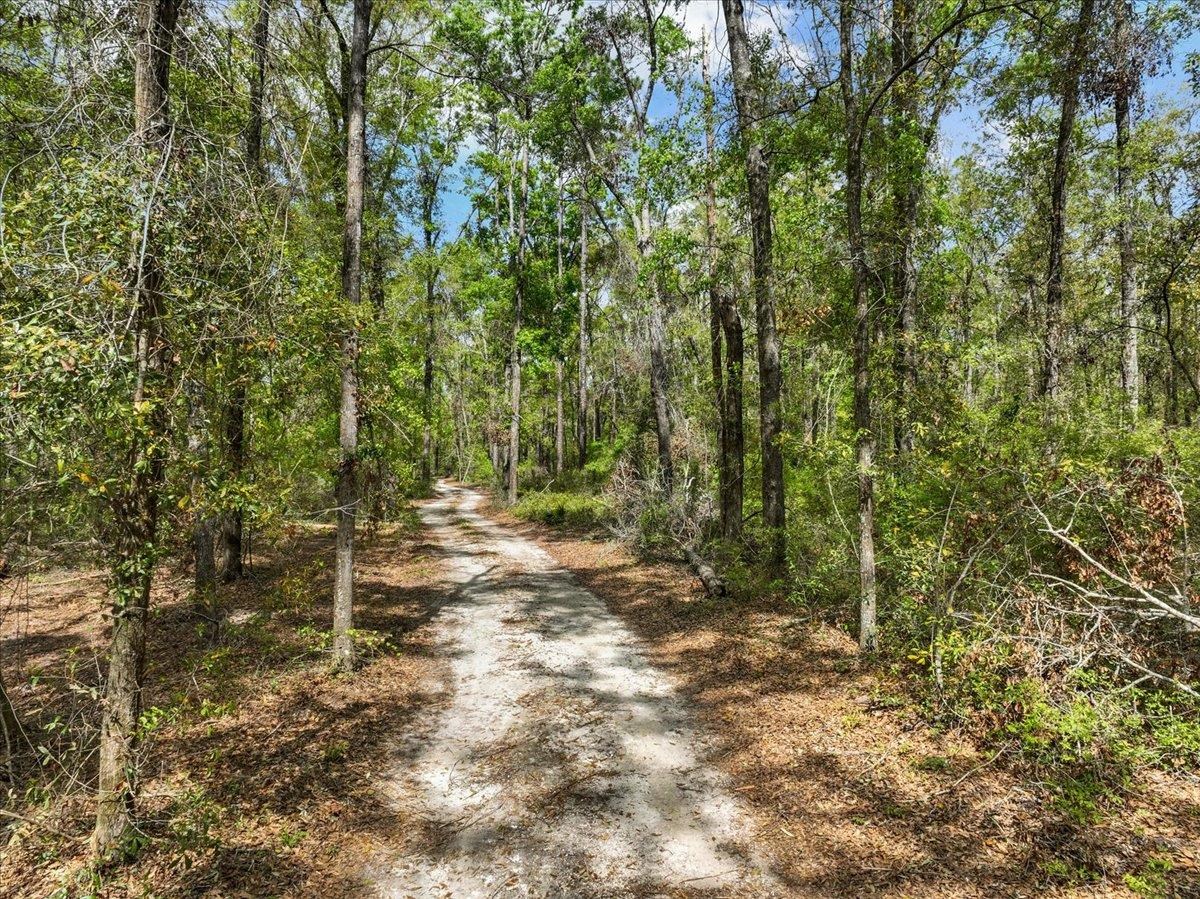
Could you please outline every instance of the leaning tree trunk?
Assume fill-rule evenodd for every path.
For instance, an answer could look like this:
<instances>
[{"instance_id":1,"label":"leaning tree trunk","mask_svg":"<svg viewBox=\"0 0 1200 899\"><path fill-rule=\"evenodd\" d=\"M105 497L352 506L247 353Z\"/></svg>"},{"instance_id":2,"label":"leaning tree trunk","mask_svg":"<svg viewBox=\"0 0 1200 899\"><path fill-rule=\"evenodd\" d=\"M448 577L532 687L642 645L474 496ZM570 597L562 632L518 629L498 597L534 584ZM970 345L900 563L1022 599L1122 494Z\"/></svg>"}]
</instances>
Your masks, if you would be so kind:
<instances>
[{"instance_id":1,"label":"leaning tree trunk","mask_svg":"<svg viewBox=\"0 0 1200 899\"><path fill-rule=\"evenodd\" d=\"M1065 227L1068 179L1075 122L1079 104L1081 74L1086 61L1094 10L1094 0L1081 0L1080 10L1075 27L1071 50L1063 72L1061 109L1051 186L1049 253L1046 295L1046 327L1043 350L1041 394L1053 401L1060 398L1062 372L1062 345L1064 326L1063 298Z\"/></svg>"},{"instance_id":2,"label":"leaning tree trunk","mask_svg":"<svg viewBox=\"0 0 1200 899\"><path fill-rule=\"evenodd\" d=\"M771 560L777 571L783 567L786 557L784 472L782 448L780 441L782 427L781 408L782 377L773 288L772 227L770 203L770 176L760 125L763 115L762 99L751 70L750 53L742 0L722 0L726 24L739 130L745 144L747 181L752 235L753 285L756 313L760 401L760 424L762 463L762 499L764 523L771 533Z\"/></svg>"},{"instance_id":3,"label":"leaning tree trunk","mask_svg":"<svg viewBox=\"0 0 1200 899\"><path fill-rule=\"evenodd\" d=\"M870 274L866 257L862 218L863 168L862 152L863 134L857 89L854 82L854 11L850 3L842 3L840 15L840 83L846 123L845 202L855 324L853 352L853 417L856 434L856 461L858 485L858 547L860 582L860 648L869 652L877 649L876 580L874 541L874 486L875 440L872 414L870 356L872 332L868 287Z\"/></svg>"},{"instance_id":4,"label":"leaning tree trunk","mask_svg":"<svg viewBox=\"0 0 1200 899\"><path fill-rule=\"evenodd\" d=\"M344 671L352 670L354 663L353 626L354 544L358 495L358 396L357 365L359 349L358 317L361 310L362 275L361 264L362 231L366 165L366 79L371 0L354 0L354 10L349 77L345 215L343 240L342 287L350 321L341 341L341 389L339 419L340 458L336 482L337 519L336 560L333 619L335 668Z\"/></svg>"},{"instance_id":5,"label":"leaning tree trunk","mask_svg":"<svg viewBox=\"0 0 1200 899\"><path fill-rule=\"evenodd\" d=\"M134 53L134 93L136 169L135 196L137 202L129 283L134 298L135 386L126 482L113 499L112 633L101 720L96 821L90 845L95 856L108 856L120 848L132 827L136 792L136 748L145 664L145 637L157 537L158 501L164 477L164 438L167 428L168 379L172 356L164 331L163 273L158 257L158 233L162 212L153 185L168 163L171 130L168 107L171 57L179 0L141 0L137 9L137 32Z\"/></svg>"},{"instance_id":6,"label":"leaning tree trunk","mask_svg":"<svg viewBox=\"0 0 1200 899\"><path fill-rule=\"evenodd\" d=\"M1120 216L1117 230L1120 265L1120 318L1122 329L1122 349L1120 379L1131 421L1136 422L1139 412L1139 345L1137 323L1137 307L1136 258L1133 229L1134 203L1134 187L1128 152L1131 98L1136 90L1136 74L1134 66L1131 29L1132 8L1128 0L1115 0L1116 22L1115 36L1118 67L1114 96L1116 134L1118 207Z\"/></svg>"},{"instance_id":7,"label":"leaning tree trunk","mask_svg":"<svg viewBox=\"0 0 1200 899\"><path fill-rule=\"evenodd\" d=\"M246 134L246 156L251 176L261 179L265 83L271 0L259 0L257 16L253 32L253 53L254 67L250 81L249 100L249 118ZM246 456L246 416L247 390L242 362L242 348L235 345L229 359L232 387L225 413L225 432L226 450L231 477L235 480L242 478ZM226 512L221 521L221 551L220 568L224 580L233 581L243 577L243 542L244 514L240 506Z\"/></svg>"}]
</instances>

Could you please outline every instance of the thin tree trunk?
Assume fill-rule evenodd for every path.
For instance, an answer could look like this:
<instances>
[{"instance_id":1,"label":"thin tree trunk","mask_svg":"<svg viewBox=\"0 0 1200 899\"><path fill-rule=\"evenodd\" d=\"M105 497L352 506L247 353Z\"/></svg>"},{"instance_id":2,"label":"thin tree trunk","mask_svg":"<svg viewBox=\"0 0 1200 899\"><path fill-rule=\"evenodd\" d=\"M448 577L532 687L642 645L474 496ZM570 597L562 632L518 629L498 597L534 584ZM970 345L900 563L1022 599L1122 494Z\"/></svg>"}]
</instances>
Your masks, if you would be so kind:
<instances>
[{"instance_id":1,"label":"thin tree trunk","mask_svg":"<svg viewBox=\"0 0 1200 899\"><path fill-rule=\"evenodd\" d=\"M728 474L728 490L723 511L725 526L723 533L726 539L737 540L741 538L744 501L744 459L745 455L743 413L744 355L743 328L736 301L731 291L723 291L720 298L720 310L725 343L725 373L724 406L721 413L725 430L725 456L723 467Z\"/></svg>"},{"instance_id":2,"label":"thin tree trunk","mask_svg":"<svg viewBox=\"0 0 1200 899\"><path fill-rule=\"evenodd\" d=\"M718 503L722 536L729 539L730 517L728 506L730 474L726 467L728 459L726 413L726 398L720 292L717 283L718 251L716 245L716 206L713 168L715 141L713 115L714 100L709 73L709 55L706 35L702 32L702 49L701 56L706 150L705 163L705 205L706 277L708 290L710 359L717 415L716 426L718 465Z\"/></svg>"},{"instance_id":3,"label":"thin tree trunk","mask_svg":"<svg viewBox=\"0 0 1200 899\"><path fill-rule=\"evenodd\" d=\"M362 274L361 257L366 164L366 82L371 0L354 0L349 81L345 219L343 236L342 287L350 321L341 341L341 382L339 420L340 458L336 484L337 518L336 559L333 619L334 645L334 668L343 671L351 670L355 663L353 637L354 543L358 501L358 394L357 365L359 350L358 316L361 311Z\"/></svg>"},{"instance_id":4,"label":"thin tree trunk","mask_svg":"<svg viewBox=\"0 0 1200 899\"><path fill-rule=\"evenodd\" d=\"M521 414L521 368L522 362L519 341L521 332L526 285L525 256L525 238L527 223L529 158L529 143L523 140L520 161L520 195L516 210L514 259L514 314L510 354L511 378L509 449L506 496L508 504L515 504L518 499L518 484ZM510 208L513 200L510 193Z\"/></svg>"},{"instance_id":5,"label":"thin tree trunk","mask_svg":"<svg viewBox=\"0 0 1200 899\"><path fill-rule=\"evenodd\" d=\"M214 523L204 496L203 483L208 463L207 423L204 415L203 385L197 376L188 382L188 453L193 466L190 488L193 520L194 601L197 613L216 623L216 590L217 574L214 547Z\"/></svg>"},{"instance_id":6,"label":"thin tree trunk","mask_svg":"<svg viewBox=\"0 0 1200 899\"><path fill-rule=\"evenodd\" d=\"M731 290L722 291L718 283L719 256L716 240L716 197L714 179L715 154L714 97L710 83L708 50L706 42L702 58L706 144L706 180L705 187L707 266L709 301L711 360L718 418L718 489L721 530L724 540L737 541L742 536L744 445L742 418L742 388L743 342L740 316Z\"/></svg>"},{"instance_id":7,"label":"thin tree trunk","mask_svg":"<svg viewBox=\"0 0 1200 899\"><path fill-rule=\"evenodd\" d=\"M556 412L554 440L555 446L554 475L558 477L562 475L564 468L565 436L564 431L564 406L563 391L564 365L560 348L556 347L555 365L555 408ZM555 316L561 311L563 301L564 281L564 264L563 241L564 217L563 188L561 174L557 183L556 211L556 252L557 274L555 289Z\"/></svg>"},{"instance_id":8,"label":"thin tree trunk","mask_svg":"<svg viewBox=\"0 0 1200 899\"><path fill-rule=\"evenodd\" d=\"M261 177L265 83L271 0L259 0L258 13L253 32L254 63L249 92L249 118L246 134L246 157L252 176ZM225 413L225 441L230 474L235 481L241 479L245 466L246 445L245 430L247 393L242 362L242 348L235 345L229 359L232 387ZM221 551L220 568L224 581L240 580L244 573L242 565L244 516L240 507L227 512L221 519Z\"/></svg>"},{"instance_id":9,"label":"thin tree trunk","mask_svg":"<svg viewBox=\"0 0 1200 899\"><path fill-rule=\"evenodd\" d=\"M427 159L419 177L422 194L422 209L425 258L424 360L422 406L422 448L421 463L422 479L425 484L431 483L433 472L431 466L433 451L433 421L436 330L436 284L439 272L434 260L434 255L437 233L433 222L440 182L440 168Z\"/></svg>"},{"instance_id":10,"label":"thin tree trunk","mask_svg":"<svg viewBox=\"0 0 1200 899\"><path fill-rule=\"evenodd\" d=\"M916 394L916 315L917 287L914 261L920 192L925 160L923 147L920 160L910 159L913 143L902 138L915 127L917 112L917 90L915 69L907 68L894 86L897 141L897 152L903 155L893 183L893 197L895 224L898 230L893 285L897 304L897 419L895 423L895 446L902 454L913 449L915 441L912 404ZM907 66L915 52L915 12L913 0L893 0L893 68L898 71Z\"/></svg>"},{"instance_id":11,"label":"thin tree trunk","mask_svg":"<svg viewBox=\"0 0 1200 899\"><path fill-rule=\"evenodd\" d=\"M579 204L580 228L580 281L578 301L579 309L578 401L579 406L578 425L579 465L581 469L586 465L589 439L589 387L588 382L590 345L588 287L588 232L587 227L588 213L585 181L583 188L584 193Z\"/></svg>"},{"instance_id":12,"label":"thin tree trunk","mask_svg":"<svg viewBox=\"0 0 1200 899\"><path fill-rule=\"evenodd\" d=\"M427 280L426 291L425 339L423 374L422 412L422 448L421 463L422 479L425 484L431 483L433 473L431 466L434 375L435 371L434 354L435 332L436 325L434 309L435 291L432 276Z\"/></svg>"},{"instance_id":13,"label":"thin tree trunk","mask_svg":"<svg viewBox=\"0 0 1200 899\"><path fill-rule=\"evenodd\" d=\"M149 408L145 419L132 423L127 484L114 499L114 563L110 580L112 599L112 633L101 720L96 821L90 845L95 856L107 857L121 847L133 823L136 788L136 751L145 664L145 636L157 538L159 489L163 486L164 460L161 439L167 428L168 377L172 358L162 323L164 313L163 274L157 255L158 227L161 211L156 189L157 174L165 170L170 149L169 85L171 57L179 0L141 0L138 6L134 61L135 150L139 171L135 189L137 204L130 282L136 305L134 321L136 376L132 399L134 409Z\"/></svg>"},{"instance_id":14,"label":"thin tree trunk","mask_svg":"<svg viewBox=\"0 0 1200 899\"><path fill-rule=\"evenodd\" d=\"M1133 57L1131 27L1132 9L1128 0L1115 0L1116 24L1115 34L1118 68L1114 98L1116 134L1118 207L1120 212L1118 235L1120 266L1120 317L1123 335L1120 379L1131 421L1136 423L1139 412L1139 354L1137 320L1138 301L1136 275L1136 258L1133 228L1134 204L1134 186L1128 152L1131 98L1136 90L1136 76Z\"/></svg>"},{"instance_id":15,"label":"thin tree trunk","mask_svg":"<svg viewBox=\"0 0 1200 899\"><path fill-rule=\"evenodd\" d=\"M752 233L753 285L756 313L760 401L760 423L762 466L762 499L764 523L770 532L772 564L780 571L786 562L785 504L783 455L780 440L782 427L781 408L782 377L773 288L772 230L769 170L759 125L762 115L762 101L752 74L742 0L722 0L728 38L730 60L740 133L745 143L747 180Z\"/></svg>"},{"instance_id":16,"label":"thin tree trunk","mask_svg":"<svg viewBox=\"0 0 1200 899\"><path fill-rule=\"evenodd\" d=\"M2 677L0 677L0 736L3 740L3 755L0 759L0 764L7 772L11 781L13 774L13 761L17 754L21 745L25 741L20 723L5 687Z\"/></svg>"},{"instance_id":17,"label":"thin tree trunk","mask_svg":"<svg viewBox=\"0 0 1200 899\"><path fill-rule=\"evenodd\" d=\"M854 11L850 3L842 3L840 13L840 83L846 119L846 210L848 243L851 260L852 292L855 317L853 356L853 407L856 436L856 461L858 484L858 547L860 582L860 648L869 652L877 649L876 580L874 541L874 487L875 441L872 417L870 356L872 329L868 291L869 276L862 222L863 169L862 156L862 124L860 120L859 98L854 80Z\"/></svg>"},{"instance_id":18,"label":"thin tree trunk","mask_svg":"<svg viewBox=\"0 0 1200 899\"><path fill-rule=\"evenodd\" d=\"M246 134L246 154L248 163L253 173L257 174L261 168L261 158L263 137L265 81L269 32L271 0L258 0L258 10L253 32L253 68L249 88L249 118Z\"/></svg>"},{"instance_id":19,"label":"thin tree trunk","mask_svg":"<svg viewBox=\"0 0 1200 899\"><path fill-rule=\"evenodd\" d=\"M560 477L564 470L565 439L564 424L564 398L563 394L564 364L562 358L555 358L555 394L556 410L555 433L555 475Z\"/></svg>"},{"instance_id":20,"label":"thin tree trunk","mask_svg":"<svg viewBox=\"0 0 1200 899\"><path fill-rule=\"evenodd\" d=\"M1063 294L1067 188L1074 128L1079 102L1081 74L1086 61L1094 10L1094 0L1081 0L1080 11L1075 25L1071 51L1063 75L1061 109L1051 186L1049 253L1046 295L1046 326L1043 352L1041 394L1052 400L1059 400L1062 380L1062 345L1064 326Z\"/></svg>"},{"instance_id":21,"label":"thin tree trunk","mask_svg":"<svg viewBox=\"0 0 1200 899\"><path fill-rule=\"evenodd\" d=\"M648 276L649 283L650 305L648 324L649 332L651 395L656 434L659 479L666 493L671 493L674 483L674 472L671 448L671 426L667 396L668 386L668 369L666 355L666 331L656 273L650 272ZM648 245L642 252L643 261L651 256Z\"/></svg>"}]
</instances>

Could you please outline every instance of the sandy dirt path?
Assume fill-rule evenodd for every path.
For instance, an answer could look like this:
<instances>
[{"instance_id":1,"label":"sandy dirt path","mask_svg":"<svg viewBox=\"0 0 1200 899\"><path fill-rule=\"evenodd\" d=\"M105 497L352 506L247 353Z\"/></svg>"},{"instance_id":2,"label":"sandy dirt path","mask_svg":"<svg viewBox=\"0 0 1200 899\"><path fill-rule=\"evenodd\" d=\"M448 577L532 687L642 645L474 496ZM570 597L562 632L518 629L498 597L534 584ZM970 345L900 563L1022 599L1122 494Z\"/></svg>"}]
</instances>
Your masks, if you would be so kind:
<instances>
[{"instance_id":1,"label":"sandy dirt path","mask_svg":"<svg viewBox=\"0 0 1200 899\"><path fill-rule=\"evenodd\" d=\"M380 895L396 897L479 897L774 896L772 880L752 854L749 825L715 769L705 761L714 747L693 728L687 707L664 676L647 661L629 630L596 598L532 542L509 533L476 511L479 493L441 483L436 500L422 509L423 519L439 543L458 598L441 610L436 624L440 648L451 660L450 702L421 731L406 735L384 789L428 825L418 852L381 860L369 874Z\"/></svg>"}]
</instances>

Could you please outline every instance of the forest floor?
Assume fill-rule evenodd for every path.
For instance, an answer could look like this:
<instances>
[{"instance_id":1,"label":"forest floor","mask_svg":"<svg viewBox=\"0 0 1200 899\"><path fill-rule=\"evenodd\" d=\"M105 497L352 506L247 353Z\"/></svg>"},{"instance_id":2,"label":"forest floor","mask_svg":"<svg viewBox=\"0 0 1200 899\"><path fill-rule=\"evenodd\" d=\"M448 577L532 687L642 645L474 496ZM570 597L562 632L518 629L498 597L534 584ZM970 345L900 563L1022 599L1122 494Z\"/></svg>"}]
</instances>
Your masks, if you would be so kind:
<instances>
[{"instance_id":1,"label":"forest floor","mask_svg":"<svg viewBox=\"0 0 1200 899\"><path fill-rule=\"evenodd\" d=\"M32 739L48 748L42 773L23 771L3 806L26 819L0 821L0 896L41 897L72 881L98 896L804 896L1200 896L1200 789L1195 778L1147 770L1127 794L1082 817L1000 752L930 728L899 684L860 659L845 633L776 603L706 599L681 565L640 561L613 539L521 523L470 490L446 484L410 526L387 528L364 540L359 556L358 625L388 639L352 678L326 674L332 530L298 525L256 563L253 576L222 594L231 621L215 646L195 626L184 572L165 572L156 591L147 683L147 766L141 773L145 842L135 864L80 881L90 807L85 782L93 760L71 747L86 746L103 626L104 581L100 572L56 570L37 577L4 606L4 676L21 711Z\"/></svg>"}]
</instances>

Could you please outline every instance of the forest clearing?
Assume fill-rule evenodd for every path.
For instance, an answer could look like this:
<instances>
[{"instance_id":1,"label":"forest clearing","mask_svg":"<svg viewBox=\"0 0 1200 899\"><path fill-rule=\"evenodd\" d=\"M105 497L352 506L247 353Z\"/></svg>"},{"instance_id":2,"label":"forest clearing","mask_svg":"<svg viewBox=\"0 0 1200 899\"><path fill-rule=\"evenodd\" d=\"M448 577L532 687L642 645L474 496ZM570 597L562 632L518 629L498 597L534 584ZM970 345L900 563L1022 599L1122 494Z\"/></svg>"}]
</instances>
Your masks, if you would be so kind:
<instances>
[{"instance_id":1,"label":"forest clearing","mask_svg":"<svg viewBox=\"0 0 1200 899\"><path fill-rule=\"evenodd\" d=\"M324 896L503 897L1200 896L1200 2L1162 0L0 0L0 895L26 897Z\"/></svg>"}]
</instances>

